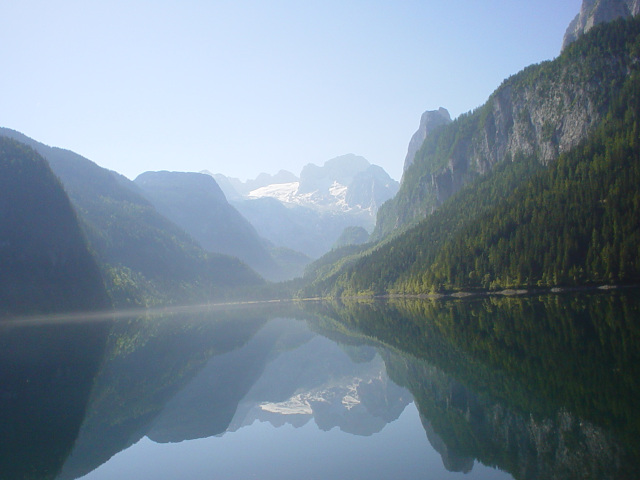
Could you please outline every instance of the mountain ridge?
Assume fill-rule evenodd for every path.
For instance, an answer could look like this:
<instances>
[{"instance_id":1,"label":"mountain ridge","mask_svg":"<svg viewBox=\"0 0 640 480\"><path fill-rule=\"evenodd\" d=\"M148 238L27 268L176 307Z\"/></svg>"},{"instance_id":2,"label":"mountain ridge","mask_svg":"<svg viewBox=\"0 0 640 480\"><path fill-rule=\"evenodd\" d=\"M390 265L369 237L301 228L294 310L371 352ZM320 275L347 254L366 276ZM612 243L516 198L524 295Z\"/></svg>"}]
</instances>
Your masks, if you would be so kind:
<instances>
[{"instance_id":1,"label":"mountain ridge","mask_svg":"<svg viewBox=\"0 0 640 480\"><path fill-rule=\"evenodd\" d=\"M143 196L138 186L120 174L103 168L91 161L71 151L45 145L13 130L0 127L0 136L10 137L30 146L44 157L64 187L78 215L82 229L100 267L102 276L115 306L141 306L209 300L214 297L220 298L228 294L231 287L263 285L264 281L254 272L235 258L207 253L186 233L159 213Z\"/></svg>"},{"instance_id":2,"label":"mountain ridge","mask_svg":"<svg viewBox=\"0 0 640 480\"><path fill-rule=\"evenodd\" d=\"M70 200L45 159L27 145L0 135L0 314L26 314L108 309L110 304L97 264L91 254Z\"/></svg>"},{"instance_id":3,"label":"mountain ridge","mask_svg":"<svg viewBox=\"0 0 640 480\"><path fill-rule=\"evenodd\" d=\"M361 227L369 231L373 228L377 209L395 194L399 184L388 175L381 167L370 164L364 157L348 154L328 160L323 166L308 163L303 169L299 177L282 170L276 175L260 174L258 178L238 187L234 180L218 174L207 173L215 177L234 207L253 225L261 236L273 244L301 252L312 258L317 258L330 250L346 227ZM265 180L281 182L264 184Z\"/></svg>"},{"instance_id":4,"label":"mountain ridge","mask_svg":"<svg viewBox=\"0 0 640 480\"><path fill-rule=\"evenodd\" d=\"M416 154L414 162L405 172L398 194L380 208L372 238L378 241L396 229L402 229L426 217L454 193L498 164L519 154L526 156L536 155L542 164L547 164L583 141L603 119L612 96L619 88L630 71L634 56L610 43L605 47L599 46L595 41L574 42L556 60L530 66L505 80L491 95L485 104L473 111L460 116L450 124L438 129L428 136ZM584 57L584 61L575 60Z\"/></svg>"},{"instance_id":5,"label":"mountain ridge","mask_svg":"<svg viewBox=\"0 0 640 480\"><path fill-rule=\"evenodd\" d=\"M134 181L157 210L190 234L208 252L228 255L239 258L266 278L273 280L278 280L293 276L281 271L281 267L273 260L265 241L261 239L255 229L227 200L223 192L213 177L205 174L197 173L160 171L162 172L146 172L138 176Z\"/></svg>"}]
</instances>

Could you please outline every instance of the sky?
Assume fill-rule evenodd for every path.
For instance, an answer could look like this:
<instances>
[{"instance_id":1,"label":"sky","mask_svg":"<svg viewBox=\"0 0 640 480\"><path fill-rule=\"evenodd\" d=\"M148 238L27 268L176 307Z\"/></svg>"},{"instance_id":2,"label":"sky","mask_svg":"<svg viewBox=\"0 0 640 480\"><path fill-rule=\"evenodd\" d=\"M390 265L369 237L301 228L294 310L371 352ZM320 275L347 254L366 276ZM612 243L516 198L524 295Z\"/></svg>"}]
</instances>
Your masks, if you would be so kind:
<instances>
[{"instance_id":1,"label":"sky","mask_svg":"<svg viewBox=\"0 0 640 480\"><path fill-rule=\"evenodd\" d=\"M321 164L337 156L353 152L384 168L394 179L400 179L409 140L418 126L422 111L446 107L454 118L483 104L504 79L531 64L558 57L565 29L580 9L581 0L388 0L310 0L282 1L162 0L58 1L4 0L0 5L0 126L16 130L47 145L69 149L132 179L148 170L208 171L245 179L285 169L298 174L307 163Z\"/></svg>"}]
</instances>

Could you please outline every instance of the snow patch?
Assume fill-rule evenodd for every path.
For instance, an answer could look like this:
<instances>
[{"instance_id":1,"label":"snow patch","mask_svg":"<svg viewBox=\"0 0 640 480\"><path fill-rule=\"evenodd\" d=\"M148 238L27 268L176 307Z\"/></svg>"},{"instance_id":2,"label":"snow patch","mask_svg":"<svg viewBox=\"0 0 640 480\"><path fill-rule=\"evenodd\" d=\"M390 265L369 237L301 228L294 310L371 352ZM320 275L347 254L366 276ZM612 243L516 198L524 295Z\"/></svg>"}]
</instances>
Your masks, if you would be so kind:
<instances>
[{"instance_id":1,"label":"snow patch","mask_svg":"<svg viewBox=\"0 0 640 480\"><path fill-rule=\"evenodd\" d=\"M258 198L271 197L285 203L293 203L298 193L299 186L299 182L289 182L291 183L271 184L251 191L248 195L249 198Z\"/></svg>"}]
</instances>

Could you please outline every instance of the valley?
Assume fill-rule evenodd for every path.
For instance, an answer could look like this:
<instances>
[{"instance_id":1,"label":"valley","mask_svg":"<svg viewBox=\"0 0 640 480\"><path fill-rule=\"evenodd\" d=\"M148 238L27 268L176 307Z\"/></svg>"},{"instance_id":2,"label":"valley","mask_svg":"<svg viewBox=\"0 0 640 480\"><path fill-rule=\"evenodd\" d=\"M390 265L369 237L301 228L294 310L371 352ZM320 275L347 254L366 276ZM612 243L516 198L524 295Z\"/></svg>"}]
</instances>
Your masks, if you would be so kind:
<instances>
[{"instance_id":1,"label":"valley","mask_svg":"<svg viewBox=\"0 0 640 480\"><path fill-rule=\"evenodd\" d=\"M558 42L557 56L508 73L473 109L460 114L458 105L415 108L434 78L457 85L461 63L479 85L485 74L508 64L460 45L493 51L489 37L515 48L524 17L527 35L542 43L550 6L503 2L489 15L475 2L435 6L366 4L288 5L223 4L133 6L145 15L124 16L123 6L73 11L73 19L98 18L107 25L135 20L122 34L132 45L111 51L112 31L97 44L90 27L74 29L51 9L41 30L54 18L71 41L25 82L40 92L14 116L63 125L62 108L47 118L45 97L67 81L82 102L85 123L124 125L120 135L108 137L100 162L5 126L0 128L0 464L0 480L81 480L200 478L505 480L634 479L640 459L640 129L640 0L585 0ZM350 153L341 138L364 150L392 132L394 122L418 128L404 140L407 154L389 159L382 152ZM72 75L53 66L84 48L84 38L93 49L108 52L90 73ZM8 77L18 76L47 42L28 52L12 42ZM136 86L135 102L125 95L127 81L157 62L155 51L162 51L161 67ZM119 163L105 156L126 144L127 176L111 168ZM397 82L429 64L419 81L420 96ZM96 75L109 79L89 96L81 87ZM115 82L108 67L116 59L125 63ZM242 178L234 173L242 161L256 170ZM161 36L147 36L149 26L162 19ZM161 50L155 43L189 24ZM373 70L352 78L352 65ZM499 14L511 21L488 30ZM414 111L414 121L389 116ZM554 3L558 15L569 7Z\"/></svg>"}]
</instances>

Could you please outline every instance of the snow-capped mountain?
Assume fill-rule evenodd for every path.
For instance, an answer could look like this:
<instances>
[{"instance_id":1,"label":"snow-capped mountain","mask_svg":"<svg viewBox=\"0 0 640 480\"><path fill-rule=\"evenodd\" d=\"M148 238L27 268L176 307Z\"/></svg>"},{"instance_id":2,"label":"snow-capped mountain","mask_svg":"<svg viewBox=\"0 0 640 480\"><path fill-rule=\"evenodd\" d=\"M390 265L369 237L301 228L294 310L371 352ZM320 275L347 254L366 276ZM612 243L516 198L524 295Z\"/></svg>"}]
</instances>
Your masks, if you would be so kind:
<instances>
[{"instance_id":1,"label":"snow-capped mountain","mask_svg":"<svg viewBox=\"0 0 640 480\"><path fill-rule=\"evenodd\" d=\"M380 167L371 164L361 156L349 154L329 160L321 167L310 163L304 167L299 178L293 176L290 172L282 171L275 175L260 174L257 179L244 182L218 174L213 175L229 199L243 198L248 199L273 198L286 205L294 205L308 207L324 211L347 212L357 213L364 210L374 219L379 205L393 196L397 191L399 184L394 180ZM285 182L277 181L286 178ZM247 187L253 187L247 191Z\"/></svg>"},{"instance_id":2,"label":"snow-capped mountain","mask_svg":"<svg viewBox=\"0 0 640 480\"><path fill-rule=\"evenodd\" d=\"M261 174L255 179L244 182L218 174L207 173L213 176L231 203L249 220L262 236L278 246L284 246L304 253L312 257L317 257L330 250L346 227L362 227L369 231L374 227L378 207L385 201L393 197L399 188L398 182L392 179L381 167L370 164L364 157L348 154L329 160L322 167L311 163L304 167L299 177L287 171L281 171L274 175Z\"/></svg>"},{"instance_id":3,"label":"snow-capped mountain","mask_svg":"<svg viewBox=\"0 0 640 480\"><path fill-rule=\"evenodd\" d=\"M292 204L320 209L337 210L346 212L354 209L347 204L346 198L348 187L335 181L329 188L327 192L322 192L318 190L306 193L300 190L300 182L294 182L268 185L249 192L248 198L253 199L269 197L274 198L285 204Z\"/></svg>"}]
</instances>

